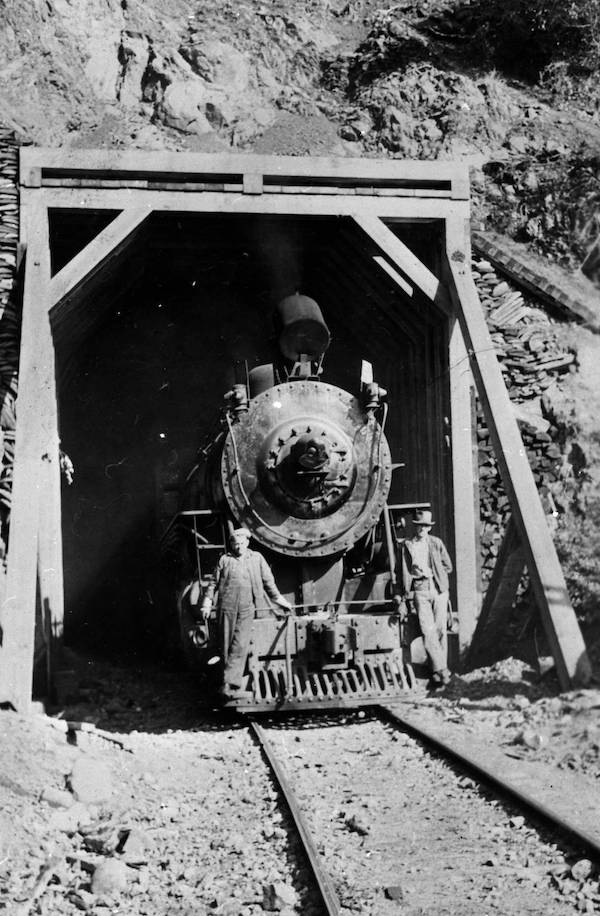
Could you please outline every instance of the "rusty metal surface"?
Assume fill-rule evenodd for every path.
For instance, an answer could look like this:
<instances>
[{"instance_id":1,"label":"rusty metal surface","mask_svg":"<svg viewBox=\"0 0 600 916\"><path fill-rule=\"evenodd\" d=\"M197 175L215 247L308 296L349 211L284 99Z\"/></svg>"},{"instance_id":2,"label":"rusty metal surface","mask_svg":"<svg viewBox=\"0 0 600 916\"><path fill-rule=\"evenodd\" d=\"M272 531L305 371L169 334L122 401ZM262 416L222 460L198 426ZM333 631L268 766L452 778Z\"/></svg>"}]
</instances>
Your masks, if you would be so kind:
<instances>
[{"instance_id":1,"label":"rusty metal surface","mask_svg":"<svg viewBox=\"0 0 600 916\"><path fill-rule=\"evenodd\" d=\"M233 515L239 523L250 528L259 544L289 556L325 556L341 552L349 548L376 523L384 507L391 483L391 459L388 444L376 418L365 414L356 398L339 388L317 381L295 381L267 390L251 401L249 410L230 425L222 456L221 475L224 492Z\"/></svg>"}]
</instances>

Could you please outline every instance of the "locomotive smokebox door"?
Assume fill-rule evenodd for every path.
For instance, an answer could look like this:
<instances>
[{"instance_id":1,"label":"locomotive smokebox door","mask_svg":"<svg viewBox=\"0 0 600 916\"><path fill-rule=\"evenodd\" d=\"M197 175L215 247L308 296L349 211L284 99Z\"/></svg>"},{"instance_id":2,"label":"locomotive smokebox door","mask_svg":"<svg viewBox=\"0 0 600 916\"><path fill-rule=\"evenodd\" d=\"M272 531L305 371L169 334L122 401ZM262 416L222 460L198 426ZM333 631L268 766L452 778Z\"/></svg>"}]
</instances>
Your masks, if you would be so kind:
<instances>
[{"instance_id":1,"label":"locomotive smokebox door","mask_svg":"<svg viewBox=\"0 0 600 916\"><path fill-rule=\"evenodd\" d=\"M280 384L259 394L250 401L249 410L229 422L221 463L221 483L231 512L238 523L251 529L256 540L266 548L291 557L323 557L343 553L376 524L382 512L391 484L392 463L388 443L374 415L366 415L359 400L346 391L320 381L303 380Z\"/></svg>"}]
</instances>

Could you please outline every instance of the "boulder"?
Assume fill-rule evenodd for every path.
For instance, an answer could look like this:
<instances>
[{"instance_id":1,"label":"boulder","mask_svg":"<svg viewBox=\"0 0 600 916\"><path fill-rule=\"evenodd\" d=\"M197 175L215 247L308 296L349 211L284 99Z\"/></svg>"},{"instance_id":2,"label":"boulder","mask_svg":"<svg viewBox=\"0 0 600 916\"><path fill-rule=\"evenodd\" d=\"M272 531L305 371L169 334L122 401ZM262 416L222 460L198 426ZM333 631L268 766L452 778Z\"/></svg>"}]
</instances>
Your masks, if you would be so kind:
<instances>
[{"instance_id":1,"label":"boulder","mask_svg":"<svg viewBox=\"0 0 600 916\"><path fill-rule=\"evenodd\" d=\"M297 902L297 896L293 887L289 884L282 882L275 882L264 886L263 891L263 899L262 906L264 910L271 911L282 911L287 907L293 908Z\"/></svg>"},{"instance_id":2,"label":"boulder","mask_svg":"<svg viewBox=\"0 0 600 916\"><path fill-rule=\"evenodd\" d=\"M50 829L69 834L77 832L79 828L90 823L92 818L90 813L86 806L79 802L75 802L69 809L62 808L55 810L50 818L48 825Z\"/></svg>"},{"instance_id":3,"label":"boulder","mask_svg":"<svg viewBox=\"0 0 600 916\"><path fill-rule=\"evenodd\" d=\"M68 791L59 789L52 787L46 787L41 794L41 800L47 802L51 807L58 808L68 808L72 806L74 801L73 797Z\"/></svg>"},{"instance_id":4,"label":"boulder","mask_svg":"<svg viewBox=\"0 0 600 916\"><path fill-rule=\"evenodd\" d=\"M579 859L571 868L571 874L574 879L578 881L584 881L590 877L594 867L592 862L587 859Z\"/></svg>"},{"instance_id":5,"label":"boulder","mask_svg":"<svg viewBox=\"0 0 600 916\"><path fill-rule=\"evenodd\" d=\"M84 804L99 804L108 800L112 793L112 780L109 767L103 762L92 757L82 756L74 763L69 779L69 786L76 799Z\"/></svg>"},{"instance_id":6,"label":"boulder","mask_svg":"<svg viewBox=\"0 0 600 916\"><path fill-rule=\"evenodd\" d=\"M166 87L158 111L162 121L168 126L185 133L205 134L213 132L205 112L208 100L206 88L204 84L198 80L191 80L183 79L175 81Z\"/></svg>"},{"instance_id":7,"label":"boulder","mask_svg":"<svg viewBox=\"0 0 600 916\"><path fill-rule=\"evenodd\" d=\"M122 892L127 888L129 881L129 870L124 863L115 859L108 859L97 866L92 877L91 888L92 892L96 895L109 895Z\"/></svg>"},{"instance_id":8,"label":"boulder","mask_svg":"<svg viewBox=\"0 0 600 916\"><path fill-rule=\"evenodd\" d=\"M213 86L218 87L229 93L242 93L248 90L250 73L250 66L248 56L226 42L216 40L204 42L200 45L195 45L190 48L181 48L180 53L196 73Z\"/></svg>"},{"instance_id":9,"label":"boulder","mask_svg":"<svg viewBox=\"0 0 600 916\"><path fill-rule=\"evenodd\" d=\"M144 831L138 828L132 828L120 845L120 851L125 862L132 865L140 865L148 862L148 854L154 844L150 835Z\"/></svg>"}]
</instances>

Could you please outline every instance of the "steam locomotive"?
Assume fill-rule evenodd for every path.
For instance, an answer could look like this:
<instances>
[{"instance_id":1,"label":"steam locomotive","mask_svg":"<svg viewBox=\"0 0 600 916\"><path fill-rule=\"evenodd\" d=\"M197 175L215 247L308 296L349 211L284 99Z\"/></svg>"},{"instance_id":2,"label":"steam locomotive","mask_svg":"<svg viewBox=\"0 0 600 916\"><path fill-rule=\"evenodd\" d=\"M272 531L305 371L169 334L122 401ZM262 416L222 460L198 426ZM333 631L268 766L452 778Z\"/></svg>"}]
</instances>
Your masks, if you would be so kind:
<instances>
[{"instance_id":1,"label":"steam locomotive","mask_svg":"<svg viewBox=\"0 0 600 916\"><path fill-rule=\"evenodd\" d=\"M180 635L188 661L218 672L222 654L216 610L205 620L202 612L214 590L215 567L235 526L247 528L272 569L279 590L293 606L293 613L283 616L270 605L256 609L245 675L245 696L225 702L243 711L364 705L402 694L415 686L411 657L418 640L393 600L395 580L395 508L387 505L394 467L384 429L388 410L385 391L374 380L366 362L355 395L323 380L323 359L330 343L330 333L317 302L299 293L285 298L277 307L275 318L279 352L273 362L252 369L225 396L218 429L208 437L186 479L180 510L167 531L172 543L175 532L180 561L177 608Z\"/></svg>"}]
</instances>

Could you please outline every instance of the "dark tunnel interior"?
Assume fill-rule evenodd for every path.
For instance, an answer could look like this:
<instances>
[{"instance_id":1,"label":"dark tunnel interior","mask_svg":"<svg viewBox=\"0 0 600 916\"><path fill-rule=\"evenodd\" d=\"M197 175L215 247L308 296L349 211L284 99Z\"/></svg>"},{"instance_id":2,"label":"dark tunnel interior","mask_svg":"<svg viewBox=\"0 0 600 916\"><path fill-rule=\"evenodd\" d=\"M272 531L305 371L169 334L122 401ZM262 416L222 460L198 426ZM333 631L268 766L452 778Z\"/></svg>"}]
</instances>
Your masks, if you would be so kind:
<instances>
[{"instance_id":1,"label":"dark tunnel interior","mask_svg":"<svg viewBox=\"0 0 600 916\"><path fill-rule=\"evenodd\" d=\"M362 358L372 362L375 378L388 390L390 408L386 431L395 461L405 465L395 471L391 501L432 501L443 536L450 540L450 459L448 439L447 320L415 291L405 296L373 258L377 252L368 238L344 219L286 219L154 214L143 234L110 276L100 276L92 292L83 294L70 319L55 330L61 445L75 466L73 484L63 483L62 513L67 643L125 657L160 656L168 650L168 620L174 600L161 569L159 542L164 520L164 480L192 466L197 448L216 422L225 391L254 365L270 361L274 345L273 308L282 297L298 290L318 300L333 339L324 361L323 380L358 393ZM114 214L98 214L92 227L88 215L75 211L52 218L53 267L55 272ZM440 248L435 224L397 228L404 241L435 271Z\"/></svg>"}]
</instances>

